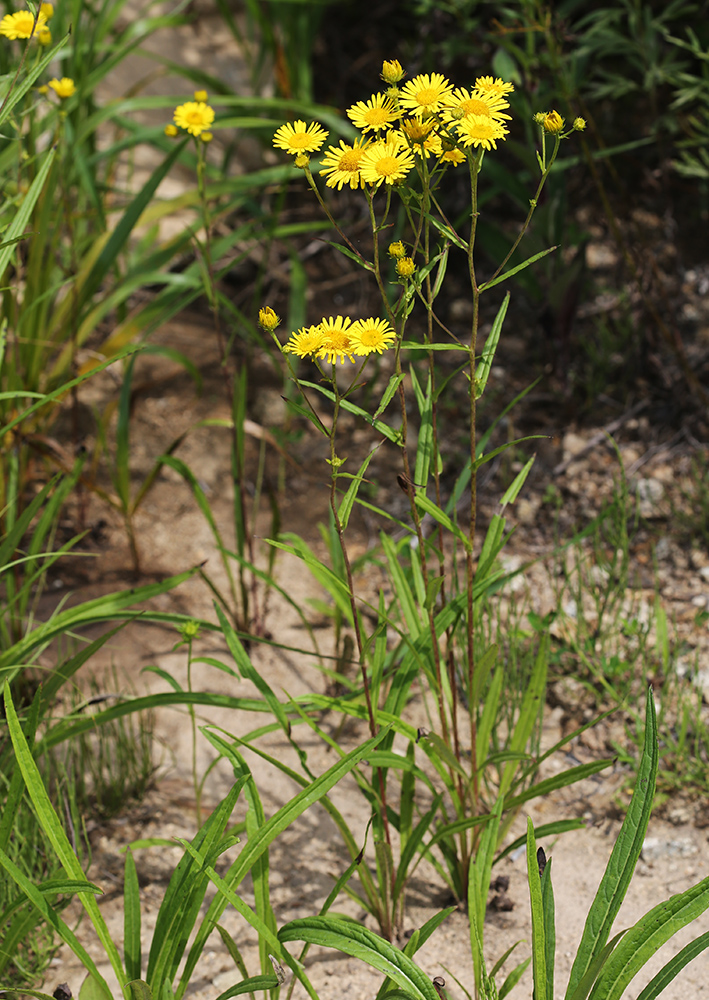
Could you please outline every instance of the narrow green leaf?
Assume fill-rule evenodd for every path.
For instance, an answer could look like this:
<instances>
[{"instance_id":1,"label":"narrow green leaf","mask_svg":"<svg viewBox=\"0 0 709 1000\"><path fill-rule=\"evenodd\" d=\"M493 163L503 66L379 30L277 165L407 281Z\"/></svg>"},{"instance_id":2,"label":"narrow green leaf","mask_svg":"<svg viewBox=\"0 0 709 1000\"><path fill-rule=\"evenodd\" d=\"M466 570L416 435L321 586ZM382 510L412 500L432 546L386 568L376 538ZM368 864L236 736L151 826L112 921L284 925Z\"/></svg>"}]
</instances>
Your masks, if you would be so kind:
<instances>
[{"instance_id":1,"label":"narrow green leaf","mask_svg":"<svg viewBox=\"0 0 709 1000\"><path fill-rule=\"evenodd\" d=\"M589 1000L620 1000L626 988L639 970L657 951L667 941L679 930L697 918L709 908L709 876L693 887L659 904L642 917L625 935L603 967L589 996Z\"/></svg>"},{"instance_id":2,"label":"narrow green leaf","mask_svg":"<svg viewBox=\"0 0 709 1000\"><path fill-rule=\"evenodd\" d=\"M641 851L652 806L659 756L654 702L651 687L646 697L645 735L644 748L631 802L588 916L570 975L565 1000L570 1000L577 986L596 956L605 946L613 923L624 898Z\"/></svg>"},{"instance_id":3,"label":"narrow green leaf","mask_svg":"<svg viewBox=\"0 0 709 1000\"><path fill-rule=\"evenodd\" d=\"M79 300L72 308L81 308L88 299L93 296L115 262L116 258L123 248L143 212L147 208L154 197L158 187L182 152L187 142L187 138L177 144L159 167L155 169L143 187L128 206L101 251L79 292Z\"/></svg>"},{"instance_id":4,"label":"narrow green leaf","mask_svg":"<svg viewBox=\"0 0 709 1000\"><path fill-rule=\"evenodd\" d=\"M627 933L627 929L623 929L610 940L600 952L599 951L575 989L572 1000L587 1000L589 994L595 982L599 972L604 965L607 959L625 933Z\"/></svg>"},{"instance_id":5,"label":"narrow green leaf","mask_svg":"<svg viewBox=\"0 0 709 1000\"><path fill-rule=\"evenodd\" d=\"M453 521L450 517L421 491L417 491L414 499L417 507L426 513L430 514L433 518L462 543L466 551L471 551L471 543L469 537Z\"/></svg>"},{"instance_id":6,"label":"narrow green leaf","mask_svg":"<svg viewBox=\"0 0 709 1000\"><path fill-rule=\"evenodd\" d=\"M535 837L537 841L543 837L554 836L577 829L586 828L586 822L581 818L565 820L555 821L551 823L535 826ZM515 851L520 847L526 844L526 834L521 836L507 846L495 857L495 864Z\"/></svg>"},{"instance_id":7,"label":"narrow green leaf","mask_svg":"<svg viewBox=\"0 0 709 1000\"><path fill-rule=\"evenodd\" d=\"M244 980L232 987L221 993L217 996L216 1000L228 1000L232 997L258 991L265 991L277 989L279 985L279 981L275 975L261 975Z\"/></svg>"},{"instance_id":8,"label":"narrow green leaf","mask_svg":"<svg viewBox=\"0 0 709 1000\"><path fill-rule=\"evenodd\" d=\"M637 1000L655 1000L669 985L683 968L709 946L709 931L689 943L660 970L640 993Z\"/></svg>"},{"instance_id":9,"label":"narrow green leaf","mask_svg":"<svg viewBox=\"0 0 709 1000\"><path fill-rule=\"evenodd\" d=\"M590 762L567 770L536 783L518 795L507 799L505 805L506 810L515 810L526 802L539 797L547 795L551 792L563 787L567 787L593 775L615 764L615 758L610 758Z\"/></svg>"},{"instance_id":10,"label":"narrow green leaf","mask_svg":"<svg viewBox=\"0 0 709 1000\"><path fill-rule=\"evenodd\" d=\"M502 985L499 989L498 996L498 1000L503 1000L518 983L531 962L531 957L529 957L517 965L504 980Z\"/></svg>"},{"instance_id":11,"label":"narrow green leaf","mask_svg":"<svg viewBox=\"0 0 709 1000\"><path fill-rule=\"evenodd\" d=\"M5 239L5 246L0 252L0 278L4 273L11 259L16 241L24 235L24 230L28 223L38 199L42 191L48 174L53 163L56 152L56 147L51 147L45 154L40 166L36 173L32 182L10 224L3 234Z\"/></svg>"},{"instance_id":12,"label":"narrow green leaf","mask_svg":"<svg viewBox=\"0 0 709 1000\"><path fill-rule=\"evenodd\" d=\"M152 991L148 983L138 978L126 983L126 987L130 992L131 1000L152 1000Z\"/></svg>"},{"instance_id":13,"label":"narrow green leaf","mask_svg":"<svg viewBox=\"0 0 709 1000\"><path fill-rule=\"evenodd\" d=\"M391 428L383 421L373 418L371 414L359 406L346 399L340 399L340 404L341 408L363 418L380 433L394 443L398 443L400 439L400 432ZM300 384L310 388L315 389L331 401L335 401L335 396L333 392L322 385L303 380L300 380Z\"/></svg>"},{"instance_id":14,"label":"narrow green leaf","mask_svg":"<svg viewBox=\"0 0 709 1000\"><path fill-rule=\"evenodd\" d=\"M553 889L551 878L552 859L549 859L545 865L541 880L545 941L546 971L547 996L554 999L554 980L556 949L555 909Z\"/></svg>"},{"instance_id":15,"label":"narrow green leaf","mask_svg":"<svg viewBox=\"0 0 709 1000\"><path fill-rule=\"evenodd\" d=\"M539 260L558 249L558 246L553 246L530 257L530 258L493 279L480 285L478 290L482 292L500 283Z\"/></svg>"},{"instance_id":16,"label":"narrow green leaf","mask_svg":"<svg viewBox=\"0 0 709 1000\"><path fill-rule=\"evenodd\" d=\"M364 474L377 449L368 453L360 466L339 506L338 514L343 530L346 530L354 503L360 488L364 480Z\"/></svg>"},{"instance_id":17,"label":"narrow green leaf","mask_svg":"<svg viewBox=\"0 0 709 1000\"><path fill-rule=\"evenodd\" d=\"M384 974L416 1000L440 1000L431 981L411 959L391 944L361 925L325 916L315 916L291 921L280 929L279 938L282 942L303 941L337 950L363 961Z\"/></svg>"},{"instance_id":18,"label":"narrow green leaf","mask_svg":"<svg viewBox=\"0 0 709 1000\"><path fill-rule=\"evenodd\" d=\"M512 483L504 493L500 501L500 507L503 511L505 506L515 501L528 475L535 460L535 456L532 456L516 476Z\"/></svg>"},{"instance_id":19,"label":"narrow green leaf","mask_svg":"<svg viewBox=\"0 0 709 1000\"><path fill-rule=\"evenodd\" d=\"M111 992L107 984L99 972L93 960L76 936L72 929L65 923L39 890L20 870L0 848L0 865L15 882L40 914L48 926L52 927L59 938L66 943L83 965L94 977L100 985L101 993L101 1000L112 1000ZM23 988L22 993L26 992Z\"/></svg>"},{"instance_id":20,"label":"narrow green leaf","mask_svg":"<svg viewBox=\"0 0 709 1000\"><path fill-rule=\"evenodd\" d=\"M52 846L57 858L69 877L77 881L88 882L74 851L52 805L38 768L34 760L19 722L13 703L9 685L5 685L4 693L6 721L18 764L21 770L39 821ZM79 897L92 923L120 985L125 982L126 978L119 954L94 896L90 893L80 893ZM102 988L106 983L101 978Z\"/></svg>"},{"instance_id":21,"label":"narrow green leaf","mask_svg":"<svg viewBox=\"0 0 709 1000\"><path fill-rule=\"evenodd\" d=\"M140 981L142 960L141 945L141 917L139 885L135 861L129 846L126 852L124 882L124 960L127 977L132 981ZM151 997L143 998L134 994L133 1000L151 1000ZM130 981L129 987L133 985Z\"/></svg>"},{"instance_id":22,"label":"narrow green leaf","mask_svg":"<svg viewBox=\"0 0 709 1000\"><path fill-rule=\"evenodd\" d=\"M532 954L534 993L534 1000L547 1000L547 967L544 914L541 883L537 858L537 848L532 820L528 816L527 823L527 869L529 886L532 926Z\"/></svg>"},{"instance_id":23,"label":"narrow green leaf","mask_svg":"<svg viewBox=\"0 0 709 1000\"><path fill-rule=\"evenodd\" d=\"M401 372L390 376L389 380L378 407L374 414L373 419L377 419L384 411L398 389L405 376L405 372Z\"/></svg>"},{"instance_id":24,"label":"narrow green leaf","mask_svg":"<svg viewBox=\"0 0 709 1000\"><path fill-rule=\"evenodd\" d=\"M484 393L492 366L510 299L509 291L503 299L489 333L479 362L476 369L476 398L480 398Z\"/></svg>"}]
</instances>

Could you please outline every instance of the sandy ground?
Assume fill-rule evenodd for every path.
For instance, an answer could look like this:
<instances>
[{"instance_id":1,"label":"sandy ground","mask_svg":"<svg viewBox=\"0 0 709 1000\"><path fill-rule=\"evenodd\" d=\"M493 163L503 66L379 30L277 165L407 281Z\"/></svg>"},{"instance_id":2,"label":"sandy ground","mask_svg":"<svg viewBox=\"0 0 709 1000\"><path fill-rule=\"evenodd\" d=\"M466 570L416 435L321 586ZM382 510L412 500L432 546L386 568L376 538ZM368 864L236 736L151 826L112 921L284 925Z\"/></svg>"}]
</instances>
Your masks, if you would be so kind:
<instances>
[{"instance_id":1,"label":"sandy ground","mask_svg":"<svg viewBox=\"0 0 709 1000\"><path fill-rule=\"evenodd\" d=\"M588 825L545 847L553 860L558 946L555 996L561 998L585 917L621 824L611 803L627 773L616 768L531 808L535 822L581 815ZM122 849L137 838L191 836L195 828L191 731L184 711L160 711L156 717L157 754L163 758L158 784L142 803L91 833L95 856L89 874L106 892L100 904L115 941L122 942ZM271 886L278 923L316 913L348 859L337 832L321 806L314 805L274 843L271 852ZM207 571L220 575L213 539L184 482L170 470L164 470L135 519L145 571L152 575L176 573L207 559ZM154 358L140 361L144 388L137 396L133 426L134 486L172 439L202 419L228 416L218 377L208 379L202 398L194 402L190 383L176 368L169 372ZM692 809L678 811L676 825L652 819L645 851L615 928L627 927L658 902L689 887L707 874L707 834L693 824ZM175 630L135 624L116 636L95 666L99 674L112 665L138 690L165 690L164 682L143 669L153 663L186 683L185 651L174 652ZM518 853L501 861L497 874L509 877L507 894L514 907L507 912L488 912L485 950L490 965L515 942L522 941L504 971L530 953L530 927L524 856ZM232 487L226 431L203 428L191 431L177 453L198 475L220 524L229 524ZM91 504L89 518L103 519L101 546L83 584L76 568L55 586L63 596L69 584L77 600L130 582L130 563L122 527L116 518ZM466 913L456 910L416 956L428 975L445 977L451 997L463 999L448 970L471 990L472 972ZM307 959L308 972L324 1000L364 1000L374 995L382 978L358 961L313 948ZM326 516L326 467L315 471L311 453L307 465L291 475L287 493L280 497L283 529L303 531L317 548L316 522ZM186 28L170 40L170 56L196 64L209 53L209 70L239 86L244 74L227 42L210 23L201 32ZM275 690L295 695L324 688L312 658L255 646L253 662ZM145 950L169 875L181 852L178 847L137 850ZM240 979L219 937L214 935L202 957L187 996L194 1000L210 1000ZM445 892L433 869L422 864L409 885L405 928L418 927L445 904ZM175 320L159 336L209 367L210 333L207 319L193 315ZM294 794L294 784L252 754L248 754L268 816ZM273 595L265 623L277 641L302 648L308 637L287 603ZM155 606L212 618L209 593L197 579L157 601ZM669 1000L685 1000L709 993L709 958L702 956L663 994ZM280 393L262 383L249 403L255 431L248 441L253 461L259 446L258 423L279 419ZM306 571L294 559L281 558L277 574L280 584L300 601L320 595ZM54 958L43 988L50 992L66 981L76 997L84 973L65 947ZM661 951L624 995L633 1000L654 972L688 940L709 929L706 915ZM369 814L348 780L331 794L361 840ZM240 696L250 694L249 685L203 665L195 669L194 687ZM230 907L222 920L243 951L250 974L258 973L254 935ZM240 712L201 711L201 720L242 736L261 721ZM206 789L206 807L215 805L231 785L231 770L223 763L213 772ZM310 733L303 739L313 771L321 774L334 760ZM86 920L77 933L111 983L111 974ZM82 388L86 404L99 403L110 390L108 375ZM195 652L229 659L218 636L204 635ZM558 739L562 718L559 709L547 711L545 741ZM156 81L147 92L183 94L184 84L173 78ZM262 741L269 751L288 758L293 752L284 739L272 735ZM585 758L588 748L571 743L574 760L551 760L550 767L557 770ZM210 746L202 739L196 749L200 774L213 758ZM148 61L122 67L131 83L152 67ZM364 520L356 526L357 545L367 546L374 529ZM344 900L337 908L373 926L352 901ZM349 727L341 739L348 750L366 735ZM511 996L531 996L531 978L528 972ZM256 532L268 535L269 523L263 515ZM246 882L243 898L252 901L251 886ZM520 815L514 834L522 832L525 817ZM706 590L695 586L686 601ZM192 180L178 180L175 193Z\"/></svg>"},{"instance_id":2,"label":"sandy ground","mask_svg":"<svg viewBox=\"0 0 709 1000\"><path fill-rule=\"evenodd\" d=\"M545 846L553 861L558 935L556 997L561 997L586 914L620 826L612 801L627 774L617 767L531 808L535 821L582 816L588 825ZM95 855L90 875L107 893L100 904L116 941L122 941L122 849L134 840L152 836L191 836L196 826L191 771L191 731L186 713L167 709L156 714L156 732L163 758L158 784L145 801L91 834ZM271 853L272 892L278 923L316 913L348 858L337 832L321 806L314 805L274 843ZM206 559L208 571L220 574L212 537L181 479L167 469L135 519L146 568L155 574L175 573ZM616 926L627 927L657 903L706 876L707 834L692 823L692 808L677 812L678 825L652 820L646 848ZM225 415L218 379L208 380L203 397L188 409L181 377L154 379L156 359L147 357L142 375L148 389L137 397L134 418L136 484L169 439L204 416ZM139 690L165 690L165 683L143 668L154 664L186 684L185 650L172 651L177 637L172 628L134 624L113 639L94 669L114 666ZM194 471L208 495L219 524L229 525L231 494L227 433L203 427L188 436L178 453ZM498 874L509 877L510 912L489 912L486 930L486 951L490 965L517 940L519 959L529 954L530 928L524 857L520 852L500 862ZM427 974L446 978L452 997L463 999L449 972L470 988L471 966L466 913L456 910L417 956ZM370 998L379 986L380 975L354 960L313 948L308 958L308 972L323 998ZM275 691L296 695L324 688L312 658L255 644L253 662ZM136 856L141 882L145 950L170 871L180 855L179 848L138 850ZM128 582L129 556L119 521L108 519L97 564L90 566L91 582L75 591L77 598ZM283 527L305 532L317 548L314 521L325 516L327 497L324 479L312 472L301 489L291 487L283 501ZM188 995L196 1000L210 999L240 979L220 939L215 935L204 953ZM422 864L409 885L405 929L418 927L445 904L445 891L432 868ZM286 646L307 647L307 635L292 608L278 595L271 595L266 623L274 638ZM268 816L295 793L294 783L247 751ZM197 579L157 601L156 607L212 618L209 592ZM279 559L277 577L283 589L303 603L320 592L295 558ZM709 960L702 955L664 995L670 1000L698 996L709 990ZM369 814L351 781L344 781L331 795L361 841ZM199 664L192 681L196 688L241 696L252 694L249 684ZM624 995L632 1000L655 971L688 940L708 929L705 916L663 949ZM239 711L203 710L200 719L241 737L264 720ZM66 947L54 958L45 989L67 981L76 996L83 973ZM258 973L254 936L237 913L228 908L223 921L243 951L251 974ZM204 342L199 317L184 317L162 334L183 349ZM223 762L208 779L205 806L214 806L231 785L231 769ZM300 730L314 773L323 773L334 758L310 733ZM221 636L206 633L197 641L195 653L231 661ZM550 773L589 758L589 740L568 746L570 756L549 760ZM110 982L110 973L86 921L78 933ZM261 742L270 752L296 763L285 738L274 734ZM562 710L547 711L544 739L547 745L559 738ZM197 747L197 771L202 774L214 755L205 739ZM365 733L349 726L340 740L347 750L366 737ZM345 900L336 908L373 926L353 901ZM529 973L511 995L520 997L531 994ZM355 544L365 545L367 533L360 524ZM423 709L414 703L409 709L412 723ZM327 650L327 629L320 628L318 639ZM521 834L526 817L520 816L513 834ZM269 533L265 516L255 534ZM245 883L244 898L250 901L251 888Z\"/></svg>"}]
</instances>

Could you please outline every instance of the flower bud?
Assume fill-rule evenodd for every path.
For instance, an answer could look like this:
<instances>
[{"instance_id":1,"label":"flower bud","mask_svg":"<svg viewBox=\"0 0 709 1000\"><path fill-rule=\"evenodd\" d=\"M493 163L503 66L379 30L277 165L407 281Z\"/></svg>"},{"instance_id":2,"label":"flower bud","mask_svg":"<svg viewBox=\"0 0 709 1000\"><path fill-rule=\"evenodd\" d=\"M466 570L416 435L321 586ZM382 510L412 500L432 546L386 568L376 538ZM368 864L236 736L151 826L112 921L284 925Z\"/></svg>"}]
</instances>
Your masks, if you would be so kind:
<instances>
[{"instance_id":1,"label":"flower bud","mask_svg":"<svg viewBox=\"0 0 709 1000\"><path fill-rule=\"evenodd\" d=\"M266 306L259 310L259 324L266 332L272 332L277 328L281 321L280 318L270 306Z\"/></svg>"},{"instance_id":2,"label":"flower bud","mask_svg":"<svg viewBox=\"0 0 709 1000\"><path fill-rule=\"evenodd\" d=\"M543 120L541 124L545 131L552 134L559 134L562 130L564 126L564 120L558 112L553 110L544 115Z\"/></svg>"},{"instance_id":3,"label":"flower bud","mask_svg":"<svg viewBox=\"0 0 709 1000\"><path fill-rule=\"evenodd\" d=\"M412 276L416 268L414 261L408 257L404 257L397 260L396 269L397 274L402 278L407 279Z\"/></svg>"},{"instance_id":4,"label":"flower bud","mask_svg":"<svg viewBox=\"0 0 709 1000\"><path fill-rule=\"evenodd\" d=\"M389 61L385 60L382 68L381 77L385 83L392 85L397 84L404 77L405 73L400 63L396 60Z\"/></svg>"}]
</instances>

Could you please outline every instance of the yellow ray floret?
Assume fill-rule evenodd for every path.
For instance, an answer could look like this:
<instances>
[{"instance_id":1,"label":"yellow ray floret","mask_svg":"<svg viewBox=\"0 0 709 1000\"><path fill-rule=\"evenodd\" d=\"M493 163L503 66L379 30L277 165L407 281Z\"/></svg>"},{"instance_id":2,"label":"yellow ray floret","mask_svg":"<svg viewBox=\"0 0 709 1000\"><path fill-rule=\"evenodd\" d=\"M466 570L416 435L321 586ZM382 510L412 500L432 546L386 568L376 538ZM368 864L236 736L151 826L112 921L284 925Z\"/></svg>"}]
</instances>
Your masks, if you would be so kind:
<instances>
[{"instance_id":1,"label":"yellow ray floret","mask_svg":"<svg viewBox=\"0 0 709 1000\"><path fill-rule=\"evenodd\" d=\"M292 123L287 123L280 127L274 134L273 143L275 147L280 148L293 155L316 152L321 148L329 133L318 124L314 122L306 125L305 121L298 120Z\"/></svg>"},{"instance_id":2,"label":"yellow ray floret","mask_svg":"<svg viewBox=\"0 0 709 1000\"><path fill-rule=\"evenodd\" d=\"M326 185L341 190L344 185L348 184L353 190L363 186L363 182L360 174L360 166L367 145L366 141L357 140L351 146L340 139L340 148L331 146L323 157L320 174L326 177Z\"/></svg>"},{"instance_id":3,"label":"yellow ray floret","mask_svg":"<svg viewBox=\"0 0 709 1000\"><path fill-rule=\"evenodd\" d=\"M66 99L72 96L76 91L76 87L73 80L67 77L63 77L59 79L54 78L48 82L48 86L53 89L59 98Z\"/></svg>"},{"instance_id":4,"label":"yellow ray floret","mask_svg":"<svg viewBox=\"0 0 709 1000\"><path fill-rule=\"evenodd\" d=\"M346 356L352 363L354 361L352 344L349 332L351 321L348 317L339 316L323 318L319 326L324 339L321 350L318 356L325 359L334 365L338 360L343 364Z\"/></svg>"},{"instance_id":5,"label":"yellow ray floret","mask_svg":"<svg viewBox=\"0 0 709 1000\"><path fill-rule=\"evenodd\" d=\"M494 78L491 76L476 77L475 84L475 90L482 93L492 94L498 96L505 96L514 91L514 84L503 81L501 78Z\"/></svg>"},{"instance_id":6,"label":"yellow ray floret","mask_svg":"<svg viewBox=\"0 0 709 1000\"><path fill-rule=\"evenodd\" d=\"M477 147L481 146L485 149L497 148L496 141L505 139L508 131L502 124L490 118L476 115L469 115L456 125L456 130L460 141L464 147L472 146Z\"/></svg>"},{"instance_id":7,"label":"yellow ray floret","mask_svg":"<svg viewBox=\"0 0 709 1000\"><path fill-rule=\"evenodd\" d=\"M32 36L33 30L37 32L46 27L47 18L45 13L40 12L35 25L34 15L28 10L24 10L5 15L0 22L0 34L12 40L27 39Z\"/></svg>"},{"instance_id":8,"label":"yellow ray floret","mask_svg":"<svg viewBox=\"0 0 709 1000\"><path fill-rule=\"evenodd\" d=\"M446 122L452 122L459 121L471 114L489 118L496 121L510 120L511 116L504 111L509 108L509 103L498 95L466 90L462 88L457 88L450 96L441 112L442 119Z\"/></svg>"},{"instance_id":9,"label":"yellow ray floret","mask_svg":"<svg viewBox=\"0 0 709 1000\"><path fill-rule=\"evenodd\" d=\"M282 348L284 353L292 353L302 358L309 357L313 358L320 355L322 350L325 338L319 325L304 327L296 333L292 333L288 341Z\"/></svg>"},{"instance_id":10,"label":"yellow ray floret","mask_svg":"<svg viewBox=\"0 0 709 1000\"><path fill-rule=\"evenodd\" d=\"M386 320L369 318L355 321L348 331L352 347L352 352L359 356L365 356L375 352L380 354L386 349L391 347L396 338L395 332Z\"/></svg>"},{"instance_id":11,"label":"yellow ray floret","mask_svg":"<svg viewBox=\"0 0 709 1000\"><path fill-rule=\"evenodd\" d=\"M420 74L404 85L399 99L401 106L414 115L420 115L439 111L446 101L453 88L447 79L441 74Z\"/></svg>"},{"instance_id":12,"label":"yellow ray floret","mask_svg":"<svg viewBox=\"0 0 709 1000\"><path fill-rule=\"evenodd\" d=\"M383 182L387 184L393 184L403 180L415 165L415 160L410 150L400 148L396 142L378 142L368 148L363 157L360 169L363 180L368 184L379 185Z\"/></svg>"},{"instance_id":13,"label":"yellow ray floret","mask_svg":"<svg viewBox=\"0 0 709 1000\"><path fill-rule=\"evenodd\" d=\"M363 132L380 130L391 127L398 119L400 115L393 100L382 93L374 94L367 102L358 102L347 110L347 114L355 126Z\"/></svg>"},{"instance_id":14,"label":"yellow ray floret","mask_svg":"<svg viewBox=\"0 0 709 1000\"><path fill-rule=\"evenodd\" d=\"M192 135L198 136L213 123L215 115L214 110L207 104L203 102L189 101L175 108L173 119L177 126L186 130Z\"/></svg>"}]
</instances>

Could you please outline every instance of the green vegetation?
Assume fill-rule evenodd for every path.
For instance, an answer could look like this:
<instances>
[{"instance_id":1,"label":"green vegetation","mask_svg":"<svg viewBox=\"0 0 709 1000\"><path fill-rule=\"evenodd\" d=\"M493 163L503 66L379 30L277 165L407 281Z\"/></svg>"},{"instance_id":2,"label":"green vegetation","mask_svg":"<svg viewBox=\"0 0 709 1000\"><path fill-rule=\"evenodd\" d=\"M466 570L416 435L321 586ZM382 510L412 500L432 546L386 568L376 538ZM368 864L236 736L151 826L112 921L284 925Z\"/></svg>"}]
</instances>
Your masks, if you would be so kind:
<instances>
[{"instance_id":1,"label":"green vegetation","mask_svg":"<svg viewBox=\"0 0 709 1000\"><path fill-rule=\"evenodd\" d=\"M634 549L648 529L617 445L613 492L583 525L569 524L561 492L550 482L541 513L558 525L548 550L522 566L506 559L519 502L547 434L525 429L536 371L506 385L497 372L511 328L535 311L551 345L531 355L557 379L557 404L565 407L577 386L577 418L608 398L654 388L647 369L615 354L648 355L637 302L654 328L653 361L690 407L706 403L706 390L647 275L616 212L628 156L703 181L707 46L690 4L561 4L554 12L533 1L506 5L492 25L478 3L418 1L399 42L344 108L319 104L318 53L342 5L246 2L243 11L217 0L213 16L241 53L253 93L244 94L201 67L168 59L154 39L191 25L191 6L135 15L126 3L73 1L7 11L0 24L0 685L0 994L35 996L54 947L68 945L87 972L81 1000L113 995L100 966L109 966L127 1000L180 1000L200 974L200 958L216 931L235 963L234 984L217 998L278 992L287 978L317 999L304 959L314 943L354 957L382 975L378 998L440 999L445 989L415 962L455 907L446 906L413 931L407 903L412 876L427 868L467 916L473 976L458 986L476 1000L512 995L531 965L535 1000L553 1000L556 937L551 868L539 843L584 825L565 815L512 833L527 805L602 772L615 761L602 753L569 766L562 753L613 710L624 713L626 733L609 748L626 766L635 790L577 949L565 1000L617 1000L654 951L709 907L707 880L657 906L627 931L610 936L640 853L654 800L705 793L709 733L698 690L675 670L680 649L656 586L651 606L637 595ZM106 888L89 880L88 818L99 823L145 793L156 771L151 742L154 712L176 708L188 719L196 828L166 886L147 947L138 873L141 852L175 845L161 836L124 844L123 943L116 940L96 899ZM273 904L272 849L316 802L338 833L346 865L308 915L282 923ZM212 537L219 563L154 573L149 535L137 527L157 485L167 474L185 484ZM185 410L210 374L222 409L157 445L135 434L139 365L152 355L172 361L185 377ZM502 978L508 951L488 971L486 913L496 863L526 848L533 934L530 951ZM94 557L83 509L87 498L123 526L134 586L55 598L56 575ZM155 664L146 668L160 689L144 694L122 680L120 663L100 680L95 668L112 639L144 622L164 627L185 656L186 680ZM218 518L209 491L180 449L202 429L228 437L233 498L228 524ZM298 467L290 451L303 435L314 453L307 490L325 490L328 510L316 534L299 533L281 517ZM678 545L707 545L706 458L700 455L670 503ZM592 237L576 204L588 177L623 273L590 282L584 252ZM199 301L209 321L212 363L196 364L163 333L174 316ZM541 741L549 686L570 679L584 695L584 713L554 746ZM336 278L361 282L361 315L342 314L317 288L307 261L314 244ZM253 425L249 395L257 366L267 369L288 412L278 429ZM258 645L295 656L307 690L291 697L259 670ZM294 794L269 816L249 758L258 757L288 779ZM165 609L168 594L190 581L202 584L214 603L209 618ZM258 968L247 969L236 941L220 920L232 906L258 937ZM653 999L709 942L706 933L682 949L639 994ZM268 603L274 595L297 616L304 638L296 649L272 634ZM573 323L579 300L599 301L615 279L616 308L600 310L583 349ZM295 559L321 596L309 604L278 575L284 558ZM233 785L214 808L205 806L213 772L221 762L233 771ZM608 105L636 109L645 134L617 134ZM116 94L116 73L135 55L151 61L149 71ZM545 569L554 606L542 615L525 587ZM211 708L240 713L240 725L204 723ZM337 911L345 898L369 915L369 928ZM178 95L147 92L169 73L183 88ZM446 39L417 31L427 20L448 25ZM366 516L371 541L363 552L355 524ZM70 902L85 912L80 930L65 916ZM89 926L100 946L101 962L85 942ZM82 406L91 411L91 433L80 430ZM221 643L203 654L201 639L211 634ZM352 813L337 804L346 786ZM212 762L199 771L205 744Z\"/></svg>"}]
</instances>

